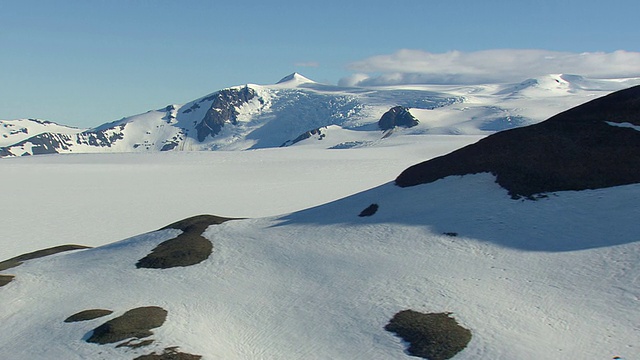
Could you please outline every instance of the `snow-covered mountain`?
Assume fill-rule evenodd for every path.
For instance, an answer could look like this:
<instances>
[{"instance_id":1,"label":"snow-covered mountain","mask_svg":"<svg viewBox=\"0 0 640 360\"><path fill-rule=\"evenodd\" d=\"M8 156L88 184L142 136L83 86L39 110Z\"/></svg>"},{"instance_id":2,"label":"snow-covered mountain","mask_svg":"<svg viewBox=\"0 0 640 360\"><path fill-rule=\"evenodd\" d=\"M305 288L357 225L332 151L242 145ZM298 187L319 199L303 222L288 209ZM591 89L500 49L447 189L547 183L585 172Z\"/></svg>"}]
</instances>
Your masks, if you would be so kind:
<instances>
[{"instance_id":1,"label":"snow-covered mountain","mask_svg":"<svg viewBox=\"0 0 640 360\"><path fill-rule=\"evenodd\" d=\"M640 222L640 182L604 183L581 189L558 188L566 179L550 176L544 189L529 189L531 199L514 199L510 183L501 182L502 169L456 166L457 157L446 155L417 166L417 174L401 175L393 181L325 204L282 215L250 219L235 219L204 215L182 220L151 232L92 249L63 247L17 257L0 263L0 320L7 331L0 332L0 358L17 359L412 359L411 355L432 359L636 359L640 334ZM557 147L540 151L534 145L520 148L529 160L544 164L554 153L579 149L616 154L626 152L635 165L639 159L640 88L633 88L590 102L540 124L488 136L464 152L497 159L501 165L518 162L518 152L503 154L489 152L507 136L526 142L520 134L553 137L559 122L571 122ZM627 162L613 162L602 175L599 160L589 155L570 164L609 178L636 174ZM589 141L581 136L602 131L612 142ZM443 178L423 179L426 167L441 169ZM287 156L292 149L277 149L251 155ZM190 185L191 178L182 174L184 185L170 184L177 193ZM405 152L396 137L394 145L385 151ZM126 193L129 183L119 181L112 185ZM309 193L317 192L303 184L282 183L284 187L302 186ZM15 159L23 167L35 159ZM412 184L402 183L405 176L419 180ZM318 170L316 177L336 177ZM244 195L243 201L260 202Z\"/></svg>"},{"instance_id":2,"label":"snow-covered mountain","mask_svg":"<svg viewBox=\"0 0 640 360\"><path fill-rule=\"evenodd\" d=\"M31 138L40 134L47 133L74 134L85 130L72 127L70 127L39 119L19 119L17 120L0 120L0 148L9 145L21 142L26 139Z\"/></svg>"},{"instance_id":3,"label":"snow-covered mountain","mask_svg":"<svg viewBox=\"0 0 640 360\"><path fill-rule=\"evenodd\" d=\"M326 148L343 148L376 145L384 137L418 133L486 135L497 131L539 122L554 114L598 96L639 83L640 79L612 80L597 80L569 75L551 75L514 84L471 86L424 86L349 88L321 84L294 73L271 85L246 85L221 90L183 105L172 105L145 113L128 117L90 129L71 129L37 126L23 126L2 134L4 140L0 144L0 157L58 153L175 151L188 150L241 150L306 144ZM397 105L407 109L420 121L418 125L409 130L383 134L377 123L386 112Z\"/></svg>"}]
</instances>

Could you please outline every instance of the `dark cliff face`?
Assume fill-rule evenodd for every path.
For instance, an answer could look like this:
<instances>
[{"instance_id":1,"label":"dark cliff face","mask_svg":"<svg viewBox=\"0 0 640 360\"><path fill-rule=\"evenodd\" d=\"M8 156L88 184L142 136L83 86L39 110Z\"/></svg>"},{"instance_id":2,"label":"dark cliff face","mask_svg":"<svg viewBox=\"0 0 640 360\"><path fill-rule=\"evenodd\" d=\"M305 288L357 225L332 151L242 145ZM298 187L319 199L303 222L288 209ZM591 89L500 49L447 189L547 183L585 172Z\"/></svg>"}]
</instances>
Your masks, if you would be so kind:
<instances>
[{"instance_id":1,"label":"dark cliff face","mask_svg":"<svg viewBox=\"0 0 640 360\"><path fill-rule=\"evenodd\" d=\"M379 128L383 130L388 130L392 129L397 126L400 126L409 128L418 125L419 121L411 114L407 108L401 106L397 106L392 108L384 114L381 118L378 123Z\"/></svg>"},{"instance_id":2,"label":"dark cliff face","mask_svg":"<svg viewBox=\"0 0 640 360\"><path fill-rule=\"evenodd\" d=\"M215 136L220 132L225 123L237 124L237 117L238 113L236 108L256 97L256 92L252 89L246 86L241 89L224 89L202 100L214 100L202 121L196 125L197 135L197 139L201 142L208 136Z\"/></svg>"},{"instance_id":3,"label":"dark cliff face","mask_svg":"<svg viewBox=\"0 0 640 360\"><path fill-rule=\"evenodd\" d=\"M614 126L625 122L640 127L640 85L589 102L559 114L541 123L496 133L473 144L443 156L412 166L400 174L395 181L396 185L404 187L427 183L452 175L460 175L489 172L496 176L496 182L508 191L513 198L527 197L546 192L603 188L640 182L640 132L630 127Z\"/></svg>"}]
</instances>

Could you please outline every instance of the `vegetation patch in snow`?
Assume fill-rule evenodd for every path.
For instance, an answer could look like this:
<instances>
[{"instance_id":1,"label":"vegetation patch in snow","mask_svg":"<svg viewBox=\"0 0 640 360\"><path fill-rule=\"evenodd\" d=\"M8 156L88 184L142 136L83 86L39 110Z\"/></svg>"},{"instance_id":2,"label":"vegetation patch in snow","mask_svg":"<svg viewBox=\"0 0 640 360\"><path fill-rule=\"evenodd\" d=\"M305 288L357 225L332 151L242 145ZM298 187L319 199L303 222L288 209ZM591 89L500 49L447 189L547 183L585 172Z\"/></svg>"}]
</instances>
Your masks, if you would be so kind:
<instances>
[{"instance_id":1,"label":"vegetation patch in snow","mask_svg":"<svg viewBox=\"0 0 640 360\"><path fill-rule=\"evenodd\" d=\"M122 315L107 322L94 329L92 334L86 341L91 343L104 344L114 343L123 340L133 338L141 339L153 335L152 329L162 326L166 319L167 311L162 308L153 306L141 307L130 310L126 312Z\"/></svg>"},{"instance_id":2,"label":"vegetation patch in snow","mask_svg":"<svg viewBox=\"0 0 640 360\"><path fill-rule=\"evenodd\" d=\"M12 275L0 275L0 287L1 287L9 283L13 280L14 276Z\"/></svg>"},{"instance_id":3,"label":"vegetation patch in snow","mask_svg":"<svg viewBox=\"0 0 640 360\"><path fill-rule=\"evenodd\" d=\"M149 254L137 262L136 267L141 268L162 268L183 267L197 264L207 259L212 252L213 246L211 242L201 235L210 225L219 224L232 219L211 215L199 215L179 221L169 225L162 229L176 229L184 231L179 236L161 243Z\"/></svg>"},{"instance_id":4,"label":"vegetation patch in snow","mask_svg":"<svg viewBox=\"0 0 640 360\"><path fill-rule=\"evenodd\" d=\"M74 250L90 248L85 246L79 245L62 245L54 247L40 250L25 254L20 255L16 257L0 262L0 271L6 270L20 265L25 261L29 260L43 257L51 255L62 252Z\"/></svg>"},{"instance_id":5,"label":"vegetation patch in snow","mask_svg":"<svg viewBox=\"0 0 640 360\"><path fill-rule=\"evenodd\" d=\"M70 316L63 321L67 323L74 322L86 321L91 320L109 315L113 313L113 311L104 309L92 309L88 310L84 310Z\"/></svg>"},{"instance_id":6,"label":"vegetation patch in snow","mask_svg":"<svg viewBox=\"0 0 640 360\"><path fill-rule=\"evenodd\" d=\"M202 358L202 356L179 352L176 347L170 347L164 349L163 353L159 354L154 353L140 356L135 358L134 360L198 360Z\"/></svg>"},{"instance_id":7,"label":"vegetation patch in snow","mask_svg":"<svg viewBox=\"0 0 640 360\"><path fill-rule=\"evenodd\" d=\"M385 330L396 334L409 344L407 351L410 355L431 360L443 360L450 359L465 348L471 339L471 331L459 325L455 319L450 317L450 313L429 313L425 314L411 310L403 310L394 315L390 322L385 326Z\"/></svg>"}]
</instances>

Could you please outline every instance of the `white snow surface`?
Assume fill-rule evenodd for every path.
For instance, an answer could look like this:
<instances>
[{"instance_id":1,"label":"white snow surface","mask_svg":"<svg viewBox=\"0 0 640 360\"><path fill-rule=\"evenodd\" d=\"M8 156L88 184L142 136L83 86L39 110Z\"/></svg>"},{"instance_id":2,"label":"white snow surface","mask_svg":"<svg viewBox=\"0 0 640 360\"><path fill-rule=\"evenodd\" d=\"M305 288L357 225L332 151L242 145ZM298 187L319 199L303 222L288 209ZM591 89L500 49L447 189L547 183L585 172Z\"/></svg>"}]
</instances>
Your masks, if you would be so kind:
<instances>
[{"instance_id":1,"label":"white snow surface","mask_svg":"<svg viewBox=\"0 0 640 360\"><path fill-rule=\"evenodd\" d=\"M206 261L189 267L168 269L136 269L134 264L162 241L175 237L178 230L166 230L145 234L93 249L61 254L28 262L10 271L17 279L0 289L0 319L8 331L0 335L0 357L14 359L128 359L173 345L208 359L410 359L401 340L382 329L393 315L404 308L424 312L452 312L457 320L474 334L469 346L454 358L459 359L609 359L616 355L632 360L638 351L640 289L638 267L640 259L636 205L640 197L640 184L580 192L562 192L537 201L515 201L486 174L447 178L436 183L403 189L387 184L329 204L288 215L235 221L209 227L204 235L214 243L214 252ZM153 345L136 350L84 342L93 328L133 307L159 305L169 312L165 325L154 330ZM115 310L113 316L79 323L62 323L70 315L91 307ZM381 207L373 217L360 218L356 215L373 201ZM459 232L455 238L442 232Z\"/></svg>"},{"instance_id":2,"label":"white snow surface","mask_svg":"<svg viewBox=\"0 0 640 360\"><path fill-rule=\"evenodd\" d=\"M374 147L329 150L310 147L295 147L238 151L87 154L49 155L9 158L0 160L0 186L3 190L0 217L2 232L0 259L5 259L42 248L69 243L98 246L155 229L182 218L205 213L236 217L260 217L277 215L329 202L392 180L406 167L477 141L483 136L414 135L390 139Z\"/></svg>"}]
</instances>

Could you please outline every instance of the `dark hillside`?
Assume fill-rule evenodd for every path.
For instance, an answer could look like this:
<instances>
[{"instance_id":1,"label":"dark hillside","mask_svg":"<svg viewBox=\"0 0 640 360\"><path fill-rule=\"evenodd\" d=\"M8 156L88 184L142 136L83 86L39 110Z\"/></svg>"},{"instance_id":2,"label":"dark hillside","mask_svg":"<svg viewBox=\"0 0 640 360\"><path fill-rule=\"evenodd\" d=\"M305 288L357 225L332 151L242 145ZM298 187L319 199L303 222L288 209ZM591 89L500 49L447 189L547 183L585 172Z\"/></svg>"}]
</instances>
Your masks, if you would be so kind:
<instances>
[{"instance_id":1,"label":"dark hillside","mask_svg":"<svg viewBox=\"0 0 640 360\"><path fill-rule=\"evenodd\" d=\"M497 183L509 191L513 198L527 197L546 192L603 188L640 182L640 132L632 126L640 126L640 85L593 100L559 114L539 124L499 132L468 146L448 154L413 166L407 169L396 178L396 186L405 187L428 183L452 175L460 175L489 172L495 175ZM611 125L606 122L616 123Z\"/></svg>"}]
</instances>

